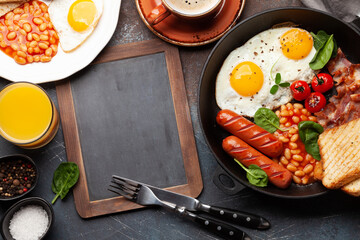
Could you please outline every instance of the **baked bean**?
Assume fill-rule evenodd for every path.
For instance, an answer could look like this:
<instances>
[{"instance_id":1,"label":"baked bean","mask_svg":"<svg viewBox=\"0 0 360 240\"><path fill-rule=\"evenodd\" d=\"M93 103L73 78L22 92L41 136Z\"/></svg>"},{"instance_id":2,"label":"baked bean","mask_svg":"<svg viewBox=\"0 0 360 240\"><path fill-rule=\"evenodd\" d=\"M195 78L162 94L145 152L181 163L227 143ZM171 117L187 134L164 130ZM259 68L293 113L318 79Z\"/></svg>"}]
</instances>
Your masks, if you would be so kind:
<instances>
[{"instance_id":1,"label":"baked bean","mask_svg":"<svg viewBox=\"0 0 360 240\"><path fill-rule=\"evenodd\" d=\"M289 116L289 112L286 110L282 110L280 113L281 116L285 117Z\"/></svg>"},{"instance_id":2,"label":"baked bean","mask_svg":"<svg viewBox=\"0 0 360 240\"><path fill-rule=\"evenodd\" d=\"M298 147L298 145L294 142L290 142L289 144L289 148L292 150L299 148Z\"/></svg>"},{"instance_id":3,"label":"baked bean","mask_svg":"<svg viewBox=\"0 0 360 240\"><path fill-rule=\"evenodd\" d=\"M279 139L281 141L285 143L290 141L289 140L289 139L283 136L280 136Z\"/></svg>"},{"instance_id":4,"label":"baked bean","mask_svg":"<svg viewBox=\"0 0 360 240\"><path fill-rule=\"evenodd\" d=\"M277 116L278 117L280 117L280 111L278 109L275 113Z\"/></svg>"},{"instance_id":5,"label":"baked bean","mask_svg":"<svg viewBox=\"0 0 360 240\"><path fill-rule=\"evenodd\" d=\"M35 62L39 62L40 61L40 57L41 56L38 55L34 56L34 60Z\"/></svg>"},{"instance_id":6,"label":"baked bean","mask_svg":"<svg viewBox=\"0 0 360 240\"><path fill-rule=\"evenodd\" d=\"M23 19L27 19L29 16L29 14L27 13L23 13L25 14L22 14L20 18Z\"/></svg>"},{"instance_id":7,"label":"baked bean","mask_svg":"<svg viewBox=\"0 0 360 240\"><path fill-rule=\"evenodd\" d=\"M305 160L310 161L312 158L313 157L309 154L306 154L305 159Z\"/></svg>"},{"instance_id":8,"label":"baked bean","mask_svg":"<svg viewBox=\"0 0 360 240\"><path fill-rule=\"evenodd\" d=\"M28 32L31 32L32 28L30 24L29 23L25 23L23 26L23 28L26 32L30 33Z\"/></svg>"},{"instance_id":9,"label":"baked bean","mask_svg":"<svg viewBox=\"0 0 360 240\"><path fill-rule=\"evenodd\" d=\"M308 174L313 171L314 167L312 166L314 165L308 164L304 167L303 171L307 174Z\"/></svg>"},{"instance_id":10,"label":"baked bean","mask_svg":"<svg viewBox=\"0 0 360 240\"><path fill-rule=\"evenodd\" d=\"M280 159L280 162L285 165L289 164L289 162L283 155Z\"/></svg>"},{"instance_id":11,"label":"baked bean","mask_svg":"<svg viewBox=\"0 0 360 240\"><path fill-rule=\"evenodd\" d=\"M308 112L309 111L305 108L303 108L302 110L301 108L301 113L306 115Z\"/></svg>"},{"instance_id":12,"label":"baked bean","mask_svg":"<svg viewBox=\"0 0 360 240\"><path fill-rule=\"evenodd\" d=\"M40 48L45 50L49 48L49 47L46 43L42 42L41 42L38 44L39 48Z\"/></svg>"},{"instance_id":13,"label":"baked bean","mask_svg":"<svg viewBox=\"0 0 360 240\"><path fill-rule=\"evenodd\" d=\"M287 122L287 118L285 117L281 117L280 119L280 123L286 123Z\"/></svg>"},{"instance_id":14,"label":"baked bean","mask_svg":"<svg viewBox=\"0 0 360 240\"><path fill-rule=\"evenodd\" d=\"M40 17L42 14L41 9L37 9L34 13L35 18L36 17ZM40 18L40 20L41 20L41 19Z\"/></svg>"},{"instance_id":15,"label":"baked bean","mask_svg":"<svg viewBox=\"0 0 360 240\"><path fill-rule=\"evenodd\" d=\"M286 122L288 123L285 123L285 127L290 127L292 124L290 122Z\"/></svg>"},{"instance_id":16,"label":"baked bean","mask_svg":"<svg viewBox=\"0 0 360 240\"><path fill-rule=\"evenodd\" d=\"M49 46L51 47L54 53L57 53L58 49L57 45L53 45Z\"/></svg>"},{"instance_id":17,"label":"baked bean","mask_svg":"<svg viewBox=\"0 0 360 240\"><path fill-rule=\"evenodd\" d=\"M46 21L50 21L50 17L48 13L46 13L45 12L44 17Z\"/></svg>"},{"instance_id":18,"label":"baked bean","mask_svg":"<svg viewBox=\"0 0 360 240\"><path fill-rule=\"evenodd\" d=\"M19 48L17 44L11 44L10 47L15 51L17 51Z\"/></svg>"},{"instance_id":19,"label":"baked bean","mask_svg":"<svg viewBox=\"0 0 360 240\"><path fill-rule=\"evenodd\" d=\"M44 14L45 13L46 13L48 9L46 5L47 4L42 3L41 2L40 7Z\"/></svg>"},{"instance_id":20,"label":"baked bean","mask_svg":"<svg viewBox=\"0 0 360 240\"><path fill-rule=\"evenodd\" d=\"M41 56L40 61L43 62L49 62L51 59L51 57L45 56Z\"/></svg>"},{"instance_id":21,"label":"baked bean","mask_svg":"<svg viewBox=\"0 0 360 240\"><path fill-rule=\"evenodd\" d=\"M31 63L34 61L33 56L29 55L27 56L27 60L30 64Z\"/></svg>"},{"instance_id":22,"label":"baked bean","mask_svg":"<svg viewBox=\"0 0 360 240\"><path fill-rule=\"evenodd\" d=\"M300 178L294 175L293 176L293 181L298 184L300 184L302 182Z\"/></svg>"},{"instance_id":23,"label":"baked bean","mask_svg":"<svg viewBox=\"0 0 360 240\"><path fill-rule=\"evenodd\" d=\"M288 164L286 168L290 171L293 172L297 171L297 168L291 163L289 164Z\"/></svg>"},{"instance_id":24,"label":"baked bean","mask_svg":"<svg viewBox=\"0 0 360 240\"><path fill-rule=\"evenodd\" d=\"M34 13L34 6L32 4L29 8L29 13L32 14Z\"/></svg>"},{"instance_id":25,"label":"baked bean","mask_svg":"<svg viewBox=\"0 0 360 240\"><path fill-rule=\"evenodd\" d=\"M28 33L27 38L28 41L32 41L33 39L32 34L30 33Z\"/></svg>"},{"instance_id":26,"label":"baked bean","mask_svg":"<svg viewBox=\"0 0 360 240\"><path fill-rule=\"evenodd\" d=\"M300 155L293 155L292 158L296 161L300 162L303 161L304 158Z\"/></svg>"},{"instance_id":27,"label":"baked bean","mask_svg":"<svg viewBox=\"0 0 360 240\"><path fill-rule=\"evenodd\" d=\"M8 30L10 31L14 31L14 27L12 26L8 26Z\"/></svg>"},{"instance_id":28,"label":"baked bean","mask_svg":"<svg viewBox=\"0 0 360 240\"><path fill-rule=\"evenodd\" d=\"M295 142L299 139L299 135L298 134L294 134L291 138L290 140L291 142Z\"/></svg>"},{"instance_id":29,"label":"baked bean","mask_svg":"<svg viewBox=\"0 0 360 240\"><path fill-rule=\"evenodd\" d=\"M294 134L297 133L297 129L295 128L291 128L289 131L290 134Z\"/></svg>"},{"instance_id":30,"label":"baked bean","mask_svg":"<svg viewBox=\"0 0 360 240\"><path fill-rule=\"evenodd\" d=\"M309 177L308 176L304 176L302 179L302 184L306 185L308 183L309 179Z\"/></svg>"},{"instance_id":31,"label":"baked bean","mask_svg":"<svg viewBox=\"0 0 360 240\"><path fill-rule=\"evenodd\" d=\"M311 159L310 162L310 163L314 164L312 163L315 163L315 159Z\"/></svg>"},{"instance_id":32,"label":"baked bean","mask_svg":"<svg viewBox=\"0 0 360 240\"><path fill-rule=\"evenodd\" d=\"M13 19L14 22L20 20L20 14L16 14Z\"/></svg>"},{"instance_id":33,"label":"baked bean","mask_svg":"<svg viewBox=\"0 0 360 240\"><path fill-rule=\"evenodd\" d=\"M25 30L24 29L20 29L19 31L22 35L27 36L27 34Z\"/></svg>"},{"instance_id":34,"label":"baked bean","mask_svg":"<svg viewBox=\"0 0 360 240\"><path fill-rule=\"evenodd\" d=\"M4 48L7 46L7 45L5 41L1 41L0 44L1 47Z\"/></svg>"},{"instance_id":35,"label":"baked bean","mask_svg":"<svg viewBox=\"0 0 360 240\"><path fill-rule=\"evenodd\" d=\"M24 10L20 8L17 8L13 10L13 13L17 14L21 14L24 13Z\"/></svg>"},{"instance_id":36,"label":"baked bean","mask_svg":"<svg viewBox=\"0 0 360 240\"><path fill-rule=\"evenodd\" d=\"M292 110L289 110L289 115L291 118L294 114Z\"/></svg>"},{"instance_id":37,"label":"baked bean","mask_svg":"<svg viewBox=\"0 0 360 240\"><path fill-rule=\"evenodd\" d=\"M27 56L25 52L21 51L17 51L17 54L19 57L23 57L25 59Z\"/></svg>"},{"instance_id":38,"label":"baked bean","mask_svg":"<svg viewBox=\"0 0 360 240\"><path fill-rule=\"evenodd\" d=\"M286 106L288 110L292 110L293 109L293 105L291 103L287 103Z\"/></svg>"},{"instance_id":39,"label":"baked bean","mask_svg":"<svg viewBox=\"0 0 360 240\"><path fill-rule=\"evenodd\" d=\"M290 160L291 158L291 153L289 148L286 148L284 151L284 155L287 160Z\"/></svg>"},{"instance_id":40,"label":"baked bean","mask_svg":"<svg viewBox=\"0 0 360 240\"><path fill-rule=\"evenodd\" d=\"M22 51L27 52L27 48L26 45L22 44L20 44L20 48Z\"/></svg>"},{"instance_id":41,"label":"baked bean","mask_svg":"<svg viewBox=\"0 0 360 240\"><path fill-rule=\"evenodd\" d=\"M39 44L35 41L33 41L30 43L30 47L34 48Z\"/></svg>"},{"instance_id":42,"label":"baked bean","mask_svg":"<svg viewBox=\"0 0 360 240\"><path fill-rule=\"evenodd\" d=\"M15 39L17 35L16 32L11 32L9 33L8 33L7 37L10 41L11 40Z\"/></svg>"},{"instance_id":43,"label":"baked bean","mask_svg":"<svg viewBox=\"0 0 360 240\"><path fill-rule=\"evenodd\" d=\"M46 35L42 34L41 36L40 34L40 40L45 41L46 41L50 38Z\"/></svg>"},{"instance_id":44,"label":"baked bean","mask_svg":"<svg viewBox=\"0 0 360 240\"><path fill-rule=\"evenodd\" d=\"M27 52L30 54L33 54L34 50L32 47L29 47Z\"/></svg>"},{"instance_id":45,"label":"baked bean","mask_svg":"<svg viewBox=\"0 0 360 240\"><path fill-rule=\"evenodd\" d=\"M299 177L301 177L305 176L305 173L303 171L299 170L294 173L294 174Z\"/></svg>"},{"instance_id":46,"label":"baked bean","mask_svg":"<svg viewBox=\"0 0 360 240\"><path fill-rule=\"evenodd\" d=\"M39 47L35 47L34 50L34 52L38 54L39 52L40 54L40 48Z\"/></svg>"},{"instance_id":47,"label":"baked bean","mask_svg":"<svg viewBox=\"0 0 360 240\"><path fill-rule=\"evenodd\" d=\"M25 3L24 7L24 11L25 13L29 13L29 3Z\"/></svg>"},{"instance_id":48,"label":"baked bean","mask_svg":"<svg viewBox=\"0 0 360 240\"><path fill-rule=\"evenodd\" d=\"M34 18L33 21L35 24L39 25L43 23L43 20L39 18ZM35 14L34 13L34 15L35 15Z\"/></svg>"},{"instance_id":49,"label":"baked bean","mask_svg":"<svg viewBox=\"0 0 360 240\"><path fill-rule=\"evenodd\" d=\"M301 152L301 150L300 149L296 149L294 150L290 150L291 154L294 154L292 155L296 154L300 154Z\"/></svg>"},{"instance_id":50,"label":"baked bean","mask_svg":"<svg viewBox=\"0 0 360 240\"><path fill-rule=\"evenodd\" d=\"M18 56L14 56L14 59L17 63L22 65L26 64L26 59Z\"/></svg>"},{"instance_id":51,"label":"baked bean","mask_svg":"<svg viewBox=\"0 0 360 240\"><path fill-rule=\"evenodd\" d=\"M293 111L295 115L299 115L300 114L300 110L298 109L294 109Z\"/></svg>"},{"instance_id":52,"label":"baked bean","mask_svg":"<svg viewBox=\"0 0 360 240\"><path fill-rule=\"evenodd\" d=\"M47 56L51 56L53 51L52 48L48 48L47 50L46 48L45 55Z\"/></svg>"},{"instance_id":53,"label":"baked bean","mask_svg":"<svg viewBox=\"0 0 360 240\"><path fill-rule=\"evenodd\" d=\"M58 35L55 31L52 30L50 30L54 32L53 33L52 36L53 34L54 38L58 40L59 39Z\"/></svg>"},{"instance_id":54,"label":"baked bean","mask_svg":"<svg viewBox=\"0 0 360 240\"><path fill-rule=\"evenodd\" d=\"M13 18L14 14L13 12L8 12L5 16L6 21L7 20Z\"/></svg>"},{"instance_id":55,"label":"baked bean","mask_svg":"<svg viewBox=\"0 0 360 240\"><path fill-rule=\"evenodd\" d=\"M303 115L301 115L300 118L302 121L307 121L308 120L307 116Z\"/></svg>"},{"instance_id":56,"label":"baked bean","mask_svg":"<svg viewBox=\"0 0 360 240\"><path fill-rule=\"evenodd\" d=\"M47 24L46 23L42 23L39 27L39 30L43 32L47 27Z\"/></svg>"},{"instance_id":57,"label":"baked bean","mask_svg":"<svg viewBox=\"0 0 360 240\"><path fill-rule=\"evenodd\" d=\"M40 41L40 36L38 34L34 33L33 32L32 36L35 41Z\"/></svg>"},{"instance_id":58,"label":"baked bean","mask_svg":"<svg viewBox=\"0 0 360 240\"><path fill-rule=\"evenodd\" d=\"M53 25L50 21L47 26L50 30L51 29L53 28Z\"/></svg>"},{"instance_id":59,"label":"baked bean","mask_svg":"<svg viewBox=\"0 0 360 240\"><path fill-rule=\"evenodd\" d=\"M290 162L292 162L290 163L297 167L300 165L299 162L296 161L292 159Z\"/></svg>"}]
</instances>

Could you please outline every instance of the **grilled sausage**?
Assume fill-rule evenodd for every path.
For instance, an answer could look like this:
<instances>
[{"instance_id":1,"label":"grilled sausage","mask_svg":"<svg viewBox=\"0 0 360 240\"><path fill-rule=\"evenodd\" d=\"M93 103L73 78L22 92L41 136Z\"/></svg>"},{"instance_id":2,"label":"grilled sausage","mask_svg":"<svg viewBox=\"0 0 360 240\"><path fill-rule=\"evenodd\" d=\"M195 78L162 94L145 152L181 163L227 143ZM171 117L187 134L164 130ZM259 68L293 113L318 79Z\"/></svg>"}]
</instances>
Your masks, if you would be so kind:
<instances>
[{"instance_id":1,"label":"grilled sausage","mask_svg":"<svg viewBox=\"0 0 360 240\"><path fill-rule=\"evenodd\" d=\"M271 183L280 188L287 188L291 184L292 178L292 174L286 169L284 167L273 161L247 144L236 136L229 136L223 140L222 146L225 151L232 157L236 159L240 162L247 167L252 164L254 164L258 166L265 171Z\"/></svg>"},{"instance_id":2,"label":"grilled sausage","mask_svg":"<svg viewBox=\"0 0 360 240\"><path fill-rule=\"evenodd\" d=\"M217 115L216 120L219 125L229 132L238 137L250 145L266 155L270 157L277 157L282 153L283 149L283 144L273 135L245 118L230 110L221 110Z\"/></svg>"}]
</instances>

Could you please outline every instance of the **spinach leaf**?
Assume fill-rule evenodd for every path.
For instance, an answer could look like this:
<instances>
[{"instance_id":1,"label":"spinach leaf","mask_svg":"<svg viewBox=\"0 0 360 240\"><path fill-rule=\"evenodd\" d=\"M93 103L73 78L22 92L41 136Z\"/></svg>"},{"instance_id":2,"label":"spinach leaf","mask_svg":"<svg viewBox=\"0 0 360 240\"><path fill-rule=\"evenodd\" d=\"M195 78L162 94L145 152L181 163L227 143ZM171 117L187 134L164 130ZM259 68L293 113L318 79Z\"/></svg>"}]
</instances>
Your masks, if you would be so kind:
<instances>
[{"instance_id":1,"label":"spinach leaf","mask_svg":"<svg viewBox=\"0 0 360 240\"><path fill-rule=\"evenodd\" d=\"M322 126L320 124L310 121L303 121L298 124L299 134L301 140L305 145L305 149L314 159L319 160L321 159L319 147L317 141L318 143L318 138L320 134L324 131Z\"/></svg>"},{"instance_id":2,"label":"spinach leaf","mask_svg":"<svg viewBox=\"0 0 360 240\"><path fill-rule=\"evenodd\" d=\"M64 162L66 163L61 163L56 170L55 170L51 187L53 192L57 195L55 197L52 201L53 205L58 198L60 195L61 199L65 198L71 187L72 187L77 183L79 176L79 169L77 165L77 164L70 162Z\"/></svg>"},{"instance_id":3,"label":"spinach leaf","mask_svg":"<svg viewBox=\"0 0 360 240\"><path fill-rule=\"evenodd\" d=\"M268 183L268 177L266 173L258 166L254 164L249 165L249 168L247 168L236 159L234 159L247 173L246 175L249 182L251 184L258 187L266 187Z\"/></svg>"},{"instance_id":4,"label":"spinach leaf","mask_svg":"<svg viewBox=\"0 0 360 240\"><path fill-rule=\"evenodd\" d=\"M311 34L314 40L314 47L317 51L321 49L325 44L330 37L325 31L321 30L315 35L312 31ZM331 58L332 58L336 57L337 53L337 44L335 40L335 38L333 38L334 43L334 47Z\"/></svg>"},{"instance_id":5,"label":"spinach leaf","mask_svg":"<svg viewBox=\"0 0 360 240\"><path fill-rule=\"evenodd\" d=\"M312 68L310 69L317 70L322 69L327 63L330 59L332 55L333 49L334 51L334 46L333 35L330 36L330 37L322 48L318 50L318 51L314 57L309 64L309 66Z\"/></svg>"},{"instance_id":6,"label":"spinach leaf","mask_svg":"<svg viewBox=\"0 0 360 240\"><path fill-rule=\"evenodd\" d=\"M259 108L256 112L254 116L254 123L261 127L267 131L271 133L273 133L278 129L282 131L279 127L280 125L279 119L274 112L269 109L265 108Z\"/></svg>"}]
</instances>

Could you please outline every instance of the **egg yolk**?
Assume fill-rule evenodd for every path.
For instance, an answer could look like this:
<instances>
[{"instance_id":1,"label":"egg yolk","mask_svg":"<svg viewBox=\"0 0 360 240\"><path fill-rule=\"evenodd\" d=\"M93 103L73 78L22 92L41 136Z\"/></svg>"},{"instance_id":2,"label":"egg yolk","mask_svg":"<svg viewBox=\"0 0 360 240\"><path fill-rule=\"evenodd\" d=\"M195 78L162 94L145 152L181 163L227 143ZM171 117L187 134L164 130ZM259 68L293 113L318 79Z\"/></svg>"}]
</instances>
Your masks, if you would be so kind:
<instances>
[{"instance_id":1,"label":"egg yolk","mask_svg":"<svg viewBox=\"0 0 360 240\"><path fill-rule=\"evenodd\" d=\"M288 58L290 59L297 60L305 58L311 51L313 46L313 40L311 35L306 31L301 29L296 28L292 28L294 29L289 30L282 35L280 41L282 49L283 54Z\"/></svg>"},{"instance_id":2,"label":"egg yolk","mask_svg":"<svg viewBox=\"0 0 360 240\"><path fill-rule=\"evenodd\" d=\"M96 7L93 1L91 0L76 0L70 7L68 15L68 22L69 24L75 31L80 32L84 31L89 28L89 27L93 22L95 18L97 11Z\"/></svg>"},{"instance_id":3,"label":"egg yolk","mask_svg":"<svg viewBox=\"0 0 360 240\"><path fill-rule=\"evenodd\" d=\"M238 64L233 70L230 77L230 85L236 92L242 96L250 96L254 95L259 92L262 87L264 80L263 73L259 66L258 66L252 62L246 61Z\"/></svg>"}]
</instances>

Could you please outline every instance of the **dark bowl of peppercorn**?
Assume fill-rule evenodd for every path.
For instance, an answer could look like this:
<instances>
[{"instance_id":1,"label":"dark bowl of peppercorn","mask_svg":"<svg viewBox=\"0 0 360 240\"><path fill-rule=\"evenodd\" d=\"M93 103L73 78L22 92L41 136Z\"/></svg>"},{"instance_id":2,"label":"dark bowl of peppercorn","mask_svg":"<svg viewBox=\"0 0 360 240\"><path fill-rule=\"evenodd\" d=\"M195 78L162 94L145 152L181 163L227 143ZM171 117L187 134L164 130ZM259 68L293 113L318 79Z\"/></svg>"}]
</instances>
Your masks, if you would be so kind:
<instances>
[{"instance_id":1,"label":"dark bowl of peppercorn","mask_svg":"<svg viewBox=\"0 0 360 240\"><path fill-rule=\"evenodd\" d=\"M36 166L34 162L31 158L25 155L18 154L12 155L4 156L0 158L0 201L8 201L20 198L24 196L30 192L34 189L37 183L39 174Z\"/></svg>"}]
</instances>

